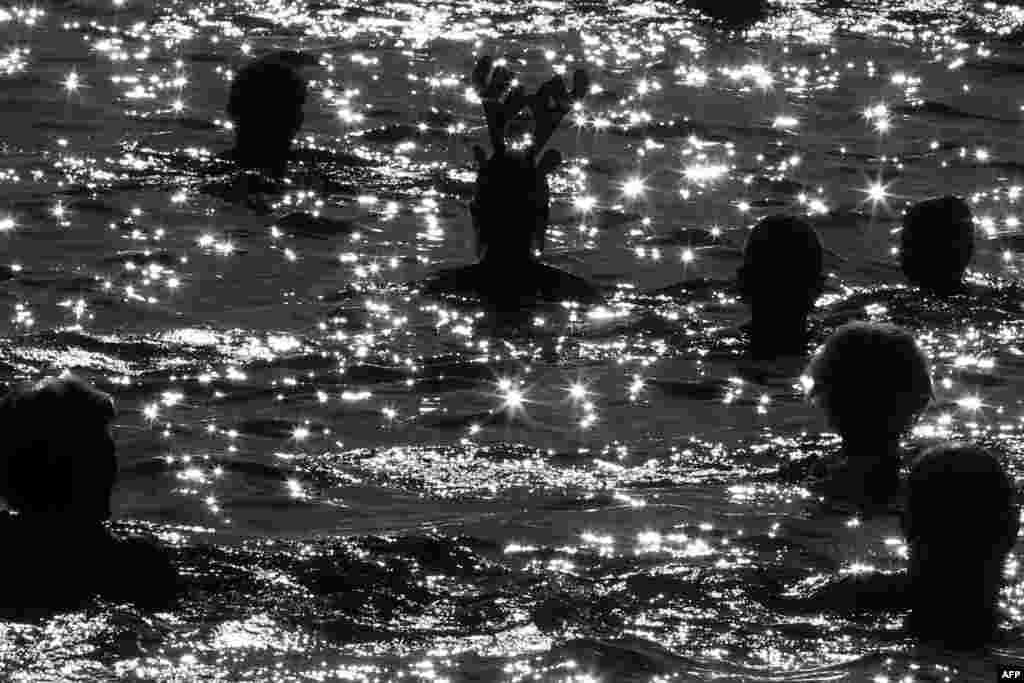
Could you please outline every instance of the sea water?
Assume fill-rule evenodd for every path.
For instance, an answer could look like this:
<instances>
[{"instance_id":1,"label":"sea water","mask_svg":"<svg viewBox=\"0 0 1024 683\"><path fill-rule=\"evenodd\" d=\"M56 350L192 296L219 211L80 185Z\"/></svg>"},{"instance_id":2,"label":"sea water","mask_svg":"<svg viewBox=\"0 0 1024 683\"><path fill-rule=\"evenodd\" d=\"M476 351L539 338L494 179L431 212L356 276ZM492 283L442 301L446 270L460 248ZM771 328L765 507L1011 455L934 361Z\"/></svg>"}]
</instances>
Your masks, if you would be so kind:
<instances>
[{"instance_id":1,"label":"sea water","mask_svg":"<svg viewBox=\"0 0 1024 683\"><path fill-rule=\"evenodd\" d=\"M869 516L822 501L799 472L837 455L839 441L801 393L801 361L755 365L745 361L736 329L746 314L730 284L746 233L758 218L777 211L807 216L823 238L829 280L811 320L815 344L847 319L891 320L910 328L930 358L937 396L904 445L909 453L953 437L981 442L1018 474L1022 446L1021 249L1023 10L1001 2L774 2L744 24L718 25L684 2L476 2L81 0L0 4L0 193L0 380L14 382L72 369L116 397L120 479L115 494L115 528L164 546L188 587L173 610L154 614L103 602L37 622L0 624L0 672L9 680L323 681L991 680L999 664L1024 664L1019 632L1024 585L1013 556L1006 566L1003 636L991 650L957 654L918 644L900 631L902 613L784 615L766 606L765 596L804 592L838 574L899 570L906 552L896 512ZM418 281L437 268L471 261L474 250L467 204L475 171L471 148L488 138L467 77L480 54L504 57L532 89L554 74L586 68L596 88L549 142L567 161L557 172L546 260L601 285L609 303L592 308L556 304L507 312L419 294ZM231 171L215 158L232 144L224 110L231 74L251 58L286 48L314 56L300 146L308 162L292 167L282 193L233 196ZM938 302L904 288L895 254L901 212L911 201L946 192L967 196L976 217L975 294Z\"/></svg>"}]
</instances>

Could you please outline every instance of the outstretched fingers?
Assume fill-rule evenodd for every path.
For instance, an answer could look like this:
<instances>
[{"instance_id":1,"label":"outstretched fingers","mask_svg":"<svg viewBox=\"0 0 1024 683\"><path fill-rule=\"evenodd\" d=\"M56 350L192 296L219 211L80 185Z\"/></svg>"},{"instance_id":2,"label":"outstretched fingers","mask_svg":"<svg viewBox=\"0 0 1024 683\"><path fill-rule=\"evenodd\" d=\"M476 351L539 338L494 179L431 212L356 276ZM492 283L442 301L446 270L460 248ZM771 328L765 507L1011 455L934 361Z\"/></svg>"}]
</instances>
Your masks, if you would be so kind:
<instances>
[{"instance_id":1,"label":"outstretched fingers","mask_svg":"<svg viewBox=\"0 0 1024 683\"><path fill-rule=\"evenodd\" d=\"M572 92L567 89L564 79L560 76L556 76L543 84L531 102L536 122L534 149L539 152L557 129L565 115L569 112L576 101L582 100L589 90L589 78L584 70L579 69L574 72Z\"/></svg>"},{"instance_id":2,"label":"outstretched fingers","mask_svg":"<svg viewBox=\"0 0 1024 683\"><path fill-rule=\"evenodd\" d=\"M503 65L495 65L495 60L489 56L482 56L477 61L472 74L473 87L483 104L488 126L489 137L495 154L502 154L506 148L505 138L507 125L527 107L531 110L535 121L532 145L530 151L531 156L537 155L560 125L562 119L572 108L574 103L583 99L589 91L590 85L589 78L584 70L578 68L573 75L571 92L567 87L565 80L560 76L555 76L544 83L533 96L528 95L522 85L516 83L515 74Z\"/></svg>"}]
</instances>

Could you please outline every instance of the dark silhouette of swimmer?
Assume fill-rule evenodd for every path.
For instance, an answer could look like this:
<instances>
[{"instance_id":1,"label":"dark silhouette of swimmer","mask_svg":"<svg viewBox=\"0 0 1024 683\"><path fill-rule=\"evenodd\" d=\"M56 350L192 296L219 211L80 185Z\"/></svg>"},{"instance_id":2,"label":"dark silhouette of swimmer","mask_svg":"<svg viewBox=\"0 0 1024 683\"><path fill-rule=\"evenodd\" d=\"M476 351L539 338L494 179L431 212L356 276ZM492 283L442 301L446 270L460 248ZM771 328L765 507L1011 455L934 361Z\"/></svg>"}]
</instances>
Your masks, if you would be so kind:
<instances>
[{"instance_id":1,"label":"dark silhouette of swimmer","mask_svg":"<svg viewBox=\"0 0 1024 683\"><path fill-rule=\"evenodd\" d=\"M373 165L371 161L343 152L293 146L304 120L304 107L307 97L307 80L303 73L305 68L317 65L317 60L311 55L293 51L280 51L252 60L237 72L230 86L227 109L235 134L235 147L219 156L244 172L233 175L227 182L219 180L204 185L204 191L232 202L241 203L260 213L271 213L272 209L262 195L277 195L285 189L282 182L287 172L290 183L322 193L354 193L357 187L347 182L340 182L319 170L321 164L337 167L357 167ZM299 210L280 218L282 228L287 221L297 232L316 236L351 232L353 228L344 221ZM296 162L297 168L289 171L289 162Z\"/></svg>"},{"instance_id":2,"label":"dark silhouette of swimmer","mask_svg":"<svg viewBox=\"0 0 1024 683\"><path fill-rule=\"evenodd\" d=\"M912 336L901 328L888 323L854 322L843 326L834 332L812 359L806 371L805 382L809 382L808 397L823 410L830 424L842 438L842 463L832 471L826 483L826 493L832 499L844 499L865 505L884 504L898 491L901 456L899 440L932 398L932 384L926 359Z\"/></svg>"},{"instance_id":3,"label":"dark silhouette of swimmer","mask_svg":"<svg viewBox=\"0 0 1024 683\"><path fill-rule=\"evenodd\" d=\"M911 468L903 527L909 550L908 576L911 612L908 622L909 629L920 636L957 645L974 646L991 639L998 623L997 600L1006 558L1016 541L1020 524L1016 490L1012 481L996 458L979 448L963 445L947 445L932 449L920 457Z\"/></svg>"},{"instance_id":4,"label":"dark silhouette of swimmer","mask_svg":"<svg viewBox=\"0 0 1024 683\"><path fill-rule=\"evenodd\" d=\"M1020 316L1020 282L1016 280L999 282L997 277L986 282L965 281L964 275L974 253L974 227L970 209L965 201L952 195L923 201L912 206L904 215L900 254L901 267L911 287L879 287L849 296L829 306L822 317L823 321L831 326L852 319L863 318L866 307L880 305L887 309L887 319L915 329L926 322L933 327L937 324L961 328L964 324L987 325L996 320L1017 320Z\"/></svg>"},{"instance_id":5,"label":"dark silhouette of swimmer","mask_svg":"<svg viewBox=\"0 0 1024 683\"><path fill-rule=\"evenodd\" d=\"M749 354L756 359L768 359L788 355L803 355L807 349L807 318L824 286L822 246L815 230L802 219L775 214L761 219L750 232L744 249L743 262L737 272L737 289L742 299L749 305L751 318L746 327L750 339Z\"/></svg>"},{"instance_id":6,"label":"dark silhouette of swimmer","mask_svg":"<svg viewBox=\"0 0 1024 683\"><path fill-rule=\"evenodd\" d=\"M1000 618L997 602L1006 558L1015 543L1019 529L1019 513L1014 484L997 459L978 447L951 443L928 450L915 461L909 473L907 500L901 523L907 544L908 569L904 572L853 574L825 585L810 596L794 599L776 599L773 606L785 611L851 611L910 610L905 622L906 630L917 637L952 648L965 649L981 647L995 638Z\"/></svg>"},{"instance_id":7,"label":"dark silhouette of swimmer","mask_svg":"<svg viewBox=\"0 0 1024 683\"><path fill-rule=\"evenodd\" d=\"M767 3L763 0L687 0L687 4L699 10L716 24L727 29L741 29L749 27L766 16L767 12Z\"/></svg>"},{"instance_id":8,"label":"dark silhouette of swimmer","mask_svg":"<svg viewBox=\"0 0 1024 683\"><path fill-rule=\"evenodd\" d=\"M441 272L426 283L428 293L450 293L480 297L500 307L515 307L534 300L592 302L601 300L597 290L584 280L538 261L543 249L548 225L550 194L547 177L563 160L557 151L549 150L539 157L540 152L574 101L582 97L588 88L587 77L582 70L575 72L572 92L568 91L561 77L550 79L531 97L521 85L512 86L514 75L502 66L495 66L490 57L483 57L477 63L473 80L485 108L493 154L489 159L479 146L474 148L478 169L475 195L470 208L476 239L478 263ZM521 149L510 149L506 141L506 129L526 107L532 111L535 125L530 142Z\"/></svg>"},{"instance_id":9,"label":"dark silhouette of swimmer","mask_svg":"<svg viewBox=\"0 0 1024 683\"><path fill-rule=\"evenodd\" d=\"M963 275L974 253L974 230L972 214L968 205L963 199L953 196L924 200L912 206L904 215L900 251L901 267L908 281L916 287L933 294L945 295L964 291Z\"/></svg>"},{"instance_id":10,"label":"dark silhouette of swimmer","mask_svg":"<svg viewBox=\"0 0 1024 683\"><path fill-rule=\"evenodd\" d=\"M227 108L227 112L235 130L235 145L230 156L242 168L260 172L272 178L279 178L284 175L288 162L292 157L293 141L304 121L304 107L307 95L307 83L299 68L311 63L311 57L296 52L286 51L273 53L252 61L239 70L231 84Z\"/></svg>"},{"instance_id":11,"label":"dark silhouette of swimmer","mask_svg":"<svg viewBox=\"0 0 1024 683\"><path fill-rule=\"evenodd\" d=\"M115 538L105 525L111 513L110 499L117 472L115 445L108 427L115 414L112 398L78 378L69 376L45 380L35 385L14 389L0 400L0 422L5 436L0 452L0 493L10 511L0 514L0 534L6 555L0 571L0 615L15 618L76 607L93 596L154 607L168 603L176 591L178 577L160 550L140 540Z\"/></svg>"}]
</instances>

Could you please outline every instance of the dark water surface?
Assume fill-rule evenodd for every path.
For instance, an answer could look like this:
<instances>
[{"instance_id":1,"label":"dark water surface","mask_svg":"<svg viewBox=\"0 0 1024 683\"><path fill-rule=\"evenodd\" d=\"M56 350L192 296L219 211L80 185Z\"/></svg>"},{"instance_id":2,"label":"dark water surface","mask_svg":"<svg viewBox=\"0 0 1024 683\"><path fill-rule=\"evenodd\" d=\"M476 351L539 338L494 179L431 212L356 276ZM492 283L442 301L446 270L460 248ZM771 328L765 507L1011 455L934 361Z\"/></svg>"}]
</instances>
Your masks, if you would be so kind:
<instances>
[{"instance_id":1,"label":"dark water surface","mask_svg":"<svg viewBox=\"0 0 1024 683\"><path fill-rule=\"evenodd\" d=\"M849 318L892 320L911 328L933 359L937 398L907 443L908 453L949 436L981 440L1019 474L1024 463L1020 282L1024 11L995 2L778 2L743 34L713 28L694 9L672 2L297 2L81 0L0 6L0 150L0 380L13 381L71 368L117 397L121 480L115 495L117 526L166 546L190 588L173 612L152 614L105 603L33 624L0 623L0 675L12 680L315 681L992 680L998 662L1023 664L1024 579L1009 562L1004 637L991 651L959 654L926 648L901 634L901 614L783 614L765 606L765 595L808 590L829 575L900 568L904 549L896 514L864 518L822 504L799 473L803 464L835 455L839 443L800 394L800 362L755 367L743 361L735 328L745 313L728 286L662 289L687 277L723 281L733 275L747 228L773 210L810 214L828 250L829 287L815 314L815 341ZM602 90L550 142L569 160L556 176L548 261L604 286L610 305L590 310L553 306L515 316L420 296L416 282L435 268L470 260L471 143L484 141L483 116L466 98L468 73L480 52L506 55L535 87L552 69L585 66ZM212 157L231 144L223 113L229 74L247 59L278 49L304 49L317 58L301 145L307 152L284 195L232 201L229 172ZM978 221L974 296L924 302L903 286L893 254L900 212L908 202L946 191L969 196ZM330 221L288 216L313 211Z\"/></svg>"}]
</instances>

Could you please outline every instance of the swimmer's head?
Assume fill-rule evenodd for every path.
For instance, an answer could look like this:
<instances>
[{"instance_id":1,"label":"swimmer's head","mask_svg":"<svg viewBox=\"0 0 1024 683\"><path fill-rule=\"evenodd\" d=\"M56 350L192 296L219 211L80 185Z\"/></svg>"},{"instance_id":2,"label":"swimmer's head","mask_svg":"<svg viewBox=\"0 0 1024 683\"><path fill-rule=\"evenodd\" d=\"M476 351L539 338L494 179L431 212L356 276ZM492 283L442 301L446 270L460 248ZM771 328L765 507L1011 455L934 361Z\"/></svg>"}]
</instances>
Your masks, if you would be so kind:
<instances>
[{"instance_id":1,"label":"swimmer's head","mask_svg":"<svg viewBox=\"0 0 1024 683\"><path fill-rule=\"evenodd\" d=\"M769 359L787 355L802 355L806 352L807 332L807 318L824 285L822 247L816 231L802 219L781 215L764 217L751 230L744 249L743 262L737 272L736 281L739 294L750 307L750 345L748 351L754 358Z\"/></svg>"},{"instance_id":2,"label":"swimmer's head","mask_svg":"<svg viewBox=\"0 0 1024 683\"><path fill-rule=\"evenodd\" d=\"M910 283L923 289L940 294L956 291L962 284L963 274L973 255L974 249L974 230L971 210L963 199L953 196L946 196L922 201L912 206L904 215L900 252L902 270Z\"/></svg>"},{"instance_id":3,"label":"swimmer's head","mask_svg":"<svg viewBox=\"0 0 1024 683\"><path fill-rule=\"evenodd\" d=\"M308 63L309 57L293 52L279 52L251 61L236 74L230 88L227 112L234 126L236 137L235 158L241 166L279 176L285 171L293 140L303 124L307 85L299 70L301 66Z\"/></svg>"},{"instance_id":4,"label":"swimmer's head","mask_svg":"<svg viewBox=\"0 0 1024 683\"><path fill-rule=\"evenodd\" d=\"M954 443L931 448L915 460L908 481L908 498L903 524L908 542L933 545L946 543L958 545L956 552L991 548L993 552L1007 553L1015 542L1019 526L1015 487L999 461L992 455L978 447Z\"/></svg>"},{"instance_id":5,"label":"swimmer's head","mask_svg":"<svg viewBox=\"0 0 1024 683\"><path fill-rule=\"evenodd\" d=\"M910 334L898 326L886 323L854 322L841 327L832 334L813 357L806 371L810 381L808 397L823 409L831 425L845 440L880 441L894 441L910 428L919 413L926 407L932 396L932 385L925 356Z\"/></svg>"},{"instance_id":6,"label":"swimmer's head","mask_svg":"<svg viewBox=\"0 0 1024 683\"><path fill-rule=\"evenodd\" d=\"M0 451L0 495L11 509L23 515L54 517L73 523L91 523L107 519L110 514L110 498L116 476L115 446L109 430L115 411L111 397L75 376L65 376L14 389L0 400L0 428L4 436Z\"/></svg>"},{"instance_id":7,"label":"swimmer's head","mask_svg":"<svg viewBox=\"0 0 1024 683\"><path fill-rule=\"evenodd\" d=\"M550 192L547 177L561 162L560 154L549 150L537 163L531 155L508 151L493 155L489 160L480 147L475 147L478 166L478 173L474 197L470 207L475 235L478 258L491 262L520 262L537 256L542 249L549 218Z\"/></svg>"},{"instance_id":8,"label":"swimmer's head","mask_svg":"<svg viewBox=\"0 0 1024 683\"><path fill-rule=\"evenodd\" d=\"M755 308L762 309L770 317L774 309L782 313L797 312L807 315L823 288L823 249L816 231L806 222L798 218L782 215L773 215L761 219L750 232L744 249L743 262L737 272L737 284L741 296Z\"/></svg>"},{"instance_id":9,"label":"swimmer's head","mask_svg":"<svg viewBox=\"0 0 1024 683\"><path fill-rule=\"evenodd\" d=\"M976 646L989 636L996 620L995 608L1005 559L1016 540L1020 525L1016 488L997 458L979 448L958 443L932 448L917 459L911 469L908 481L908 496L902 526L907 540L913 610L909 624L914 632L960 646Z\"/></svg>"}]
</instances>

